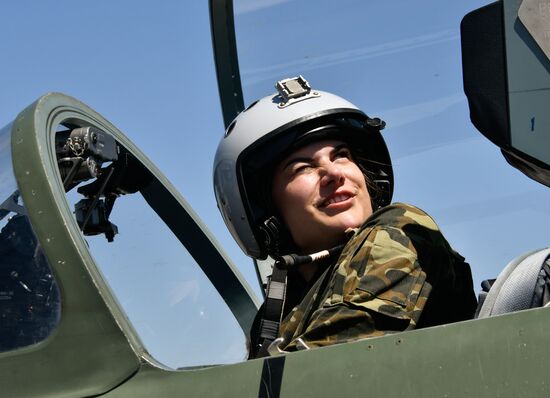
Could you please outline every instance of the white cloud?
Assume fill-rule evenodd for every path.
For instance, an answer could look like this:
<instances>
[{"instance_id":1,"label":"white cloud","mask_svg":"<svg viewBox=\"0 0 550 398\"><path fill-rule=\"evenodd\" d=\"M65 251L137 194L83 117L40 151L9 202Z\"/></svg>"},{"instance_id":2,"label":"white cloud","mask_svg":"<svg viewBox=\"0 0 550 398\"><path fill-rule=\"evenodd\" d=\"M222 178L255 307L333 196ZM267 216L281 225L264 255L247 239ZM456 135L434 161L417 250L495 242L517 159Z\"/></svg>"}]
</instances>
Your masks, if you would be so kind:
<instances>
[{"instance_id":1,"label":"white cloud","mask_svg":"<svg viewBox=\"0 0 550 398\"><path fill-rule=\"evenodd\" d=\"M195 280L191 280L189 281L185 281L178 283L175 287L170 290L169 295L169 305L174 306L178 304L184 300L184 299L189 298L195 304L198 300L200 288L198 282Z\"/></svg>"},{"instance_id":2,"label":"white cloud","mask_svg":"<svg viewBox=\"0 0 550 398\"><path fill-rule=\"evenodd\" d=\"M240 15L279 5L285 3L292 1L293 0L239 0L234 2L234 15Z\"/></svg>"},{"instance_id":3,"label":"white cloud","mask_svg":"<svg viewBox=\"0 0 550 398\"><path fill-rule=\"evenodd\" d=\"M465 95L461 93L457 93L452 95L432 100L383 111L373 112L373 114L380 115L385 120L391 121L391 126L389 125L392 129L401 126L424 119L425 118L432 117L443 112L452 106L466 100Z\"/></svg>"},{"instance_id":4,"label":"white cloud","mask_svg":"<svg viewBox=\"0 0 550 398\"><path fill-rule=\"evenodd\" d=\"M434 45L450 41L458 40L459 36L455 30L445 30L441 31L419 36L397 40L385 43L317 56L299 59L288 62L280 63L258 68L246 69L240 70L244 80L248 84L252 84L284 75L290 70L296 70L305 71L368 59Z\"/></svg>"}]
</instances>

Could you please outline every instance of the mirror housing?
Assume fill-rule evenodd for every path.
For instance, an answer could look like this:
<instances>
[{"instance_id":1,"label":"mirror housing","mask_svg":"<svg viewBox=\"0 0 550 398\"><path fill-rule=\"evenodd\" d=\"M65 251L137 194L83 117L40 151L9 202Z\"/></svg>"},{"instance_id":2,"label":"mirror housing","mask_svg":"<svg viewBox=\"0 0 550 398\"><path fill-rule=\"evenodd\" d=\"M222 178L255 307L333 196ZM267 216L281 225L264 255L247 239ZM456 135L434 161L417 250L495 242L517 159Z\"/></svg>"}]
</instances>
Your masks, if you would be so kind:
<instances>
[{"instance_id":1,"label":"mirror housing","mask_svg":"<svg viewBox=\"0 0 550 398\"><path fill-rule=\"evenodd\" d=\"M464 88L469 104L471 121L482 134L500 148L508 163L538 182L550 187L550 113L547 108L550 101L550 61L545 47L550 40L550 8L541 7L542 2L529 0L501 0L473 11L464 17L461 24L462 57Z\"/></svg>"}]
</instances>

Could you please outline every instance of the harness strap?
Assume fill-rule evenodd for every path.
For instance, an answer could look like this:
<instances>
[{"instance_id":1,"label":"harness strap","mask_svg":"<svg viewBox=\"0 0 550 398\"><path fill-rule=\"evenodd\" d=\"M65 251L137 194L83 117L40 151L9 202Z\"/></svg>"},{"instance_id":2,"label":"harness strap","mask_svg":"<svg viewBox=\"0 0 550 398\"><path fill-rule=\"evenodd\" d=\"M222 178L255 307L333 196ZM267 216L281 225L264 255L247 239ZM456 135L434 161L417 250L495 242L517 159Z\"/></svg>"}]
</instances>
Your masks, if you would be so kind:
<instances>
[{"instance_id":1,"label":"harness strap","mask_svg":"<svg viewBox=\"0 0 550 398\"><path fill-rule=\"evenodd\" d=\"M345 245L344 243L330 249L308 255L301 255L291 254L280 257L275 263L272 274L268 283L263 314L260 321L259 332L259 343L254 351L257 352L255 358L269 356L268 348L273 341L278 337L280 324L281 323L286 295L287 277L287 270L291 267L296 267L302 264L310 263L322 260L341 253Z\"/></svg>"},{"instance_id":2,"label":"harness strap","mask_svg":"<svg viewBox=\"0 0 550 398\"><path fill-rule=\"evenodd\" d=\"M272 342L276 339L279 332L279 328L281 321L286 294L287 269L281 266L280 262L276 260L273 271L268 283L263 315L261 319L259 328L260 342L258 345L256 358L269 356L267 349Z\"/></svg>"}]
</instances>

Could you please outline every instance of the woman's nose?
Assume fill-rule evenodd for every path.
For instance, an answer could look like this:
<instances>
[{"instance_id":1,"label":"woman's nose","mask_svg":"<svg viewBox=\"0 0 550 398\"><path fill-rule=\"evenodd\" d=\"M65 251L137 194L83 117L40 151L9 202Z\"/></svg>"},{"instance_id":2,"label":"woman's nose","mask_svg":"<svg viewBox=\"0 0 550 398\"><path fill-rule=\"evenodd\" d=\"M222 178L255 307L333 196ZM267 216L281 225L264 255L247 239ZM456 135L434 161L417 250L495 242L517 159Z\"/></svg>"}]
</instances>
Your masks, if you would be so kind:
<instances>
[{"instance_id":1,"label":"woman's nose","mask_svg":"<svg viewBox=\"0 0 550 398\"><path fill-rule=\"evenodd\" d=\"M323 165L322 170L321 185L324 186L334 182L338 186L343 185L345 178L344 174L339 166L331 162Z\"/></svg>"}]
</instances>

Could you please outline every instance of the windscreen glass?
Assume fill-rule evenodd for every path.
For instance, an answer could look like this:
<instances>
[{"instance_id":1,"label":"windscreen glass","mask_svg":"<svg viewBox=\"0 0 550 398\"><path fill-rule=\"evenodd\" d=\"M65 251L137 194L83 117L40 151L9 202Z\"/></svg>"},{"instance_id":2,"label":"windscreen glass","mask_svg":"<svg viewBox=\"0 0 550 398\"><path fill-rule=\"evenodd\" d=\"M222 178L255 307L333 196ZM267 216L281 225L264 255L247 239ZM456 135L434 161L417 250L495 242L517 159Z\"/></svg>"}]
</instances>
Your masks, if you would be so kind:
<instances>
[{"instance_id":1,"label":"windscreen glass","mask_svg":"<svg viewBox=\"0 0 550 398\"><path fill-rule=\"evenodd\" d=\"M61 311L60 294L51 269L28 219L26 210L22 202L13 172L11 153L11 124L0 130L0 353L40 342L47 338L59 323Z\"/></svg>"},{"instance_id":2,"label":"windscreen glass","mask_svg":"<svg viewBox=\"0 0 550 398\"><path fill-rule=\"evenodd\" d=\"M186 240L205 239L171 224L177 222L175 213L168 226L157 214L162 206L174 206L175 200L158 180L140 162L109 135L97 129L85 127L58 131L56 138L59 169L77 222L95 261L149 353L157 360L167 366L175 368L238 362L245 359L247 351L244 333L225 302L184 245ZM158 202L160 196L167 199Z\"/></svg>"},{"instance_id":3,"label":"windscreen glass","mask_svg":"<svg viewBox=\"0 0 550 398\"><path fill-rule=\"evenodd\" d=\"M490 2L481 0L446 2L435 0L412 1L310 0L291 0L269 1L234 0L234 8L239 64L246 106L257 99L275 92L275 81L300 75L308 80L312 88L336 94L352 102L371 117L380 117L388 124L383 133L392 158L395 180L393 201L412 203L432 215L453 247L465 257L472 267L476 288L482 280L496 277L508 262L524 252L548 246L547 226L550 222L550 190L526 177L507 163L498 149L479 133L470 123L468 105L463 90L461 58L460 23L465 14Z\"/></svg>"}]
</instances>

